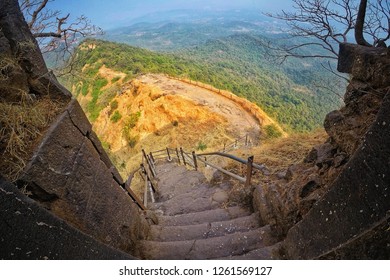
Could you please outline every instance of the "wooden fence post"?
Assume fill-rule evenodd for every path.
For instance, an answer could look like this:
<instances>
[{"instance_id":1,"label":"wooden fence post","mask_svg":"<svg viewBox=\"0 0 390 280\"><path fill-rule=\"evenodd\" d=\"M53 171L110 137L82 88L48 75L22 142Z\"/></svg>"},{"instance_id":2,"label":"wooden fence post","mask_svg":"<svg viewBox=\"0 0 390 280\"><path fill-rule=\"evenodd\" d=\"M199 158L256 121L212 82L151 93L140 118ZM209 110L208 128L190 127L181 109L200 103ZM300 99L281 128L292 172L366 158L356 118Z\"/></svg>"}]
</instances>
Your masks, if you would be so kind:
<instances>
[{"instance_id":1,"label":"wooden fence post","mask_svg":"<svg viewBox=\"0 0 390 280\"><path fill-rule=\"evenodd\" d=\"M178 149L176 147L176 153L178 160L179 165L181 163Z\"/></svg>"},{"instance_id":2,"label":"wooden fence post","mask_svg":"<svg viewBox=\"0 0 390 280\"><path fill-rule=\"evenodd\" d=\"M249 187L251 183L251 178L252 174L253 164L254 156L250 156L248 159L247 164L247 169L246 180L245 187Z\"/></svg>"},{"instance_id":3,"label":"wooden fence post","mask_svg":"<svg viewBox=\"0 0 390 280\"><path fill-rule=\"evenodd\" d=\"M150 152L150 156L149 154L151 160L152 160L153 163L155 163L155 160L153 156L152 152Z\"/></svg>"},{"instance_id":4,"label":"wooden fence post","mask_svg":"<svg viewBox=\"0 0 390 280\"><path fill-rule=\"evenodd\" d=\"M147 208L148 192L149 183L148 179L145 180L144 195L144 199L143 203L146 208Z\"/></svg>"},{"instance_id":5,"label":"wooden fence post","mask_svg":"<svg viewBox=\"0 0 390 280\"><path fill-rule=\"evenodd\" d=\"M144 149L142 149L142 152L148 166L153 176L154 177L158 176L157 175L156 171L154 169L150 159L147 155Z\"/></svg>"},{"instance_id":6,"label":"wooden fence post","mask_svg":"<svg viewBox=\"0 0 390 280\"><path fill-rule=\"evenodd\" d=\"M180 150L182 157L184 165L186 166L186 161L184 155L184 153L182 147L180 147Z\"/></svg>"},{"instance_id":7,"label":"wooden fence post","mask_svg":"<svg viewBox=\"0 0 390 280\"><path fill-rule=\"evenodd\" d=\"M193 157L194 165L196 172L198 169L197 160L196 155L194 150L192 153Z\"/></svg>"},{"instance_id":8,"label":"wooden fence post","mask_svg":"<svg viewBox=\"0 0 390 280\"><path fill-rule=\"evenodd\" d=\"M246 135L245 142L245 146L248 146L248 135Z\"/></svg>"},{"instance_id":9,"label":"wooden fence post","mask_svg":"<svg viewBox=\"0 0 390 280\"><path fill-rule=\"evenodd\" d=\"M172 160L170 155L169 148L166 148L167 153L168 157L168 161L171 161Z\"/></svg>"}]
</instances>

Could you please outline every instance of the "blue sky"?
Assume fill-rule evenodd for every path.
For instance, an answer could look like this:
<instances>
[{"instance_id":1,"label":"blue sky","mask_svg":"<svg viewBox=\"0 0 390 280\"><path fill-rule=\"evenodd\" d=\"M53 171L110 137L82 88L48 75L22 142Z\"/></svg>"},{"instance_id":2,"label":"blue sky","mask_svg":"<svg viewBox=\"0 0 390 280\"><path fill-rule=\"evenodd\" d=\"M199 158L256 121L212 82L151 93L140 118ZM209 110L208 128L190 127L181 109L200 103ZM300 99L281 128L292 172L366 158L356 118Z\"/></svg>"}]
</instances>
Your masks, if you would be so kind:
<instances>
[{"instance_id":1,"label":"blue sky","mask_svg":"<svg viewBox=\"0 0 390 280\"><path fill-rule=\"evenodd\" d=\"M227 9L248 8L263 11L279 11L291 6L292 0L214 0L127 0L55 0L47 5L49 8L63 11L65 13L70 13L74 16L84 15L91 19L93 23L105 29L121 26L130 20L149 13L160 11L164 11L178 9Z\"/></svg>"}]
</instances>

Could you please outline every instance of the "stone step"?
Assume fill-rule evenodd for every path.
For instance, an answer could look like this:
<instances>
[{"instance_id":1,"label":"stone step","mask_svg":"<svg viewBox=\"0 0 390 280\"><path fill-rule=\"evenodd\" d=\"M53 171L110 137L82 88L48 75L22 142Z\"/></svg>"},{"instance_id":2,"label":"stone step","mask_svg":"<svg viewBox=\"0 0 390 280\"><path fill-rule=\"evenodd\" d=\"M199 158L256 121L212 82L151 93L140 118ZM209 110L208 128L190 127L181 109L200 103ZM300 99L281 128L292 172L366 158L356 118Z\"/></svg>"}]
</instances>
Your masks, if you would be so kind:
<instances>
[{"instance_id":1,"label":"stone step","mask_svg":"<svg viewBox=\"0 0 390 280\"><path fill-rule=\"evenodd\" d=\"M193 260L198 259L202 260L207 259L213 259L238 255L243 255L251 251L265 247L263 236L268 234L269 227L260 228L243 233L239 232L230 234L224 236L205 239L178 241L161 242L157 241L140 241L138 249L141 254L141 258L146 259L169 260Z\"/></svg>"},{"instance_id":2,"label":"stone step","mask_svg":"<svg viewBox=\"0 0 390 280\"><path fill-rule=\"evenodd\" d=\"M238 255L225 257L221 258L216 258L219 260L273 260L278 259L277 255L279 255L278 251L280 250L281 244L282 243L276 243L276 244L262 248L256 249L242 255Z\"/></svg>"},{"instance_id":3,"label":"stone step","mask_svg":"<svg viewBox=\"0 0 390 280\"><path fill-rule=\"evenodd\" d=\"M148 240L161 241L178 241L199 239L203 239L221 236L238 232L244 232L259 228L258 213L255 213L249 216L240 217L235 219L225 221L221 221L209 223L204 223L195 225L173 226L161 226L157 225L151 226L149 234Z\"/></svg>"},{"instance_id":4,"label":"stone step","mask_svg":"<svg viewBox=\"0 0 390 280\"><path fill-rule=\"evenodd\" d=\"M172 173L166 176L158 176L159 194L159 201L165 201L170 199L174 196L191 192L201 186L207 185L206 179L202 173L195 171L189 171L182 167L177 168L173 169Z\"/></svg>"},{"instance_id":5,"label":"stone step","mask_svg":"<svg viewBox=\"0 0 390 280\"><path fill-rule=\"evenodd\" d=\"M209 210L221 207L224 202L225 204L228 200L228 196L227 192L223 190L218 188L214 188L207 185L202 185L195 187L188 192L175 195L166 200L162 201L157 201L156 203L150 204L149 208L152 210L161 210L166 215L173 215L184 214L193 212L197 212Z\"/></svg>"},{"instance_id":6,"label":"stone step","mask_svg":"<svg viewBox=\"0 0 390 280\"><path fill-rule=\"evenodd\" d=\"M168 216L170 215L164 215L158 216L158 226L179 226L199 224L205 223L209 223L228 220L250 215L251 214L249 210L238 206L230 207L223 209L221 208L205 211L188 213L186 214Z\"/></svg>"}]
</instances>

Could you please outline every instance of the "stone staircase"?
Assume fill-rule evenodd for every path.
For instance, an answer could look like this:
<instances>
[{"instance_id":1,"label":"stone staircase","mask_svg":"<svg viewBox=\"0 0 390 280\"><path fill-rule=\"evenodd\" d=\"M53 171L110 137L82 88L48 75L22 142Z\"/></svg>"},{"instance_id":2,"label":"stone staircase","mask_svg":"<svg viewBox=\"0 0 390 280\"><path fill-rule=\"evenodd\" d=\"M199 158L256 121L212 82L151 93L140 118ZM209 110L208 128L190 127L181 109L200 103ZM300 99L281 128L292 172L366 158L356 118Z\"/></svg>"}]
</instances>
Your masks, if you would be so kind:
<instances>
[{"instance_id":1,"label":"stone staircase","mask_svg":"<svg viewBox=\"0 0 390 280\"><path fill-rule=\"evenodd\" d=\"M272 237L269 226L259 224L258 213L252 213L249 209L239 206L227 207L229 186L223 183L217 186L211 186L202 173L187 169L183 166L177 166L172 163L162 163L157 165L157 169L159 184L159 193L155 203L150 204L149 207L156 216L157 224L152 225L147 239L139 242L140 259L272 259L273 251L277 250L279 246Z\"/></svg>"}]
</instances>

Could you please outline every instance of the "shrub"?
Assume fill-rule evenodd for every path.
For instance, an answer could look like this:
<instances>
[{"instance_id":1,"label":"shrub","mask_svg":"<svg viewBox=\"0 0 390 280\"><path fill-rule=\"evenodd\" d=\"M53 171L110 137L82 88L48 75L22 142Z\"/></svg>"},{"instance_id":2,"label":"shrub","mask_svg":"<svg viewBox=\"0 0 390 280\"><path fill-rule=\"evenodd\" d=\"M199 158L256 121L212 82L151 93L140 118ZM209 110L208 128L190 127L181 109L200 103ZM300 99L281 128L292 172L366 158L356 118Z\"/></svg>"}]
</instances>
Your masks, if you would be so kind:
<instances>
[{"instance_id":1,"label":"shrub","mask_svg":"<svg viewBox=\"0 0 390 280\"><path fill-rule=\"evenodd\" d=\"M133 148L135 147L139 139L139 136L135 136L129 135L127 139L127 141L130 147Z\"/></svg>"},{"instance_id":2,"label":"shrub","mask_svg":"<svg viewBox=\"0 0 390 280\"><path fill-rule=\"evenodd\" d=\"M131 130L131 129L135 127L141 115L141 113L139 110L137 113L133 113L128 116L125 122L125 129Z\"/></svg>"},{"instance_id":3,"label":"shrub","mask_svg":"<svg viewBox=\"0 0 390 280\"><path fill-rule=\"evenodd\" d=\"M267 138L278 138L282 136L282 134L280 130L273 124L271 124L264 127L265 133L266 131Z\"/></svg>"},{"instance_id":4,"label":"shrub","mask_svg":"<svg viewBox=\"0 0 390 280\"><path fill-rule=\"evenodd\" d=\"M91 121L95 121L99 115L101 110L105 108L99 104L97 104L99 99L99 95L101 94L101 88L102 88L108 84L107 80L103 78L98 78L94 81L92 91L92 100L89 102L88 107L88 112L90 113L90 117Z\"/></svg>"},{"instance_id":5,"label":"shrub","mask_svg":"<svg viewBox=\"0 0 390 280\"><path fill-rule=\"evenodd\" d=\"M109 151L110 149L111 148L109 143L105 141L100 139L100 141L102 145L102 147L105 149L103 150Z\"/></svg>"},{"instance_id":6,"label":"shrub","mask_svg":"<svg viewBox=\"0 0 390 280\"><path fill-rule=\"evenodd\" d=\"M207 145L201 141L200 143L199 141L197 148L195 149L202 151L206 150L207 149Z\"/></svg>"},{"instance_id":7,"label":"shrub","mask_svg":"<svg viewBox=\"0 0 390 280\"><path fill-rule=\"evenodd\" d=\"M88 94L89 86L87 83L83 82L81 90L81 94L84 96L86 96Z\"/></svg>"},{"instance_id":8,"label":"shrub","mask_svg":"<svg viewBox=\"0 0 390 280\"><path fill-rule=\"evenodd\" d=\"M111 83L114 83L120 80L122 78L119 76L115 77L111 80Z\"/></svg>"},{"instance_id":9,"label":"shrub","mask_svg":"<svg viewBox=\"0 0 390 280\"><path fill-rule=\"evenodd\" d=\"M110 104L110 105L109 115L111 115L114 111L118 109L118 102L117 100L113 100Z\"/></svg>"},{"instance_id":10,"label":"shrub","mask_svg":"<svg viewBox=\"0 0 390 280\"><path fill-rule=\"evenodd\" d=\"M172 125L175 127L177 127L179 123L177 120L176 120L172 122Z\"/></svg>"},{"instance_id":11,"label":"shrub","mask_svg":"<svg viewBox=\"0 0 390 280\"><path fill-rule=\"evenodd\" d=\"M118 110L116 110L113 115L112 115L110 119L113 123L117 123L122 117L122 116Z\"/></svg>"}]
</instances>

